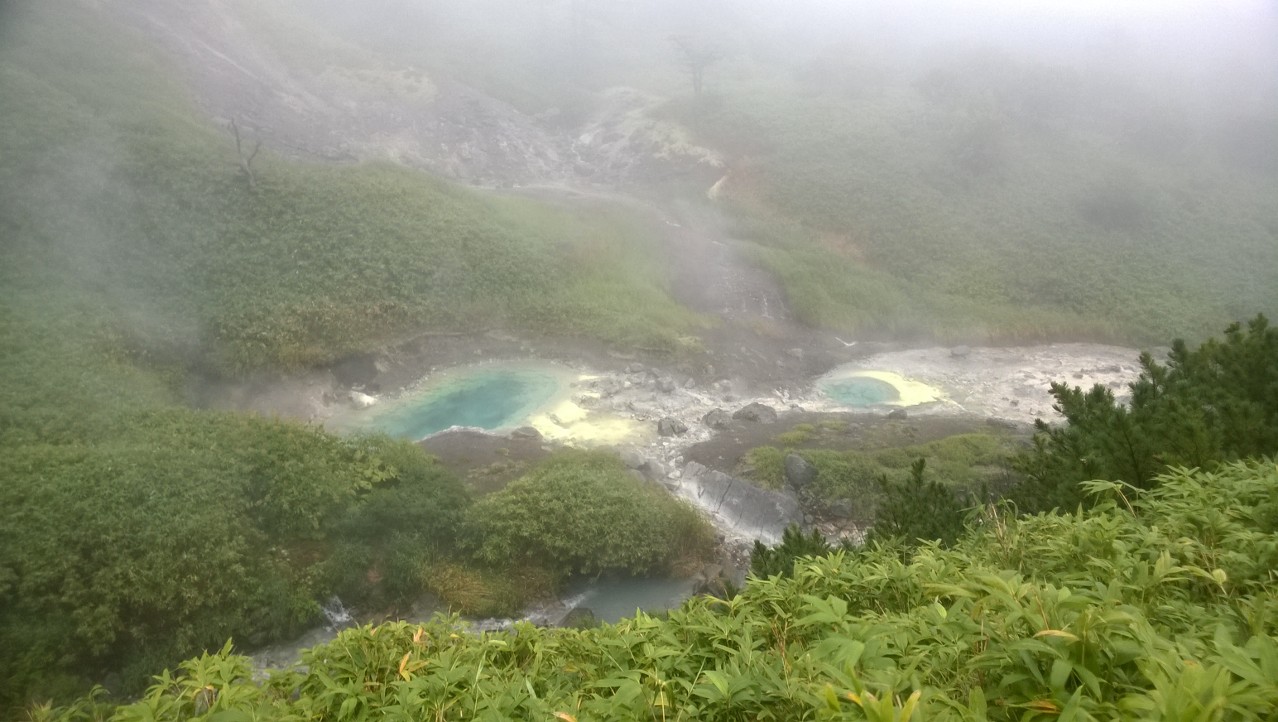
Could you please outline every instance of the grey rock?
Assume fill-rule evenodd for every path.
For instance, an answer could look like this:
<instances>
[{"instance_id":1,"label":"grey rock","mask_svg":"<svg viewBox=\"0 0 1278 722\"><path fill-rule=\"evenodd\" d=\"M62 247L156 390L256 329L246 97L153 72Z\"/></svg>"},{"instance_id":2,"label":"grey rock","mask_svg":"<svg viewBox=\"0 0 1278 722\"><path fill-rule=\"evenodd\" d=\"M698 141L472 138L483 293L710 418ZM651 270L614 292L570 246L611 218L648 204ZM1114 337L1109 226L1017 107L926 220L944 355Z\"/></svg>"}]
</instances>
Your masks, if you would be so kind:
<instances>
[{"instance_id":1,"label":"grey rock","mask_svg":"<svg viewBox=\"0 0 1278 722\"><path fill-rule=\"evenodd\" d=\"M722 430L729 428L731 424L731 418L728 413L719 408L715 408L703 416L701 420L703 424L713 429Z\"/></svg>"},{"instance_id":2,"label":"grey rock","mask_svg":"<svg viewBox=\"0 0 1278 722\"><path fill-rule=\"evenodd\" d=\"M645 369L644 365L638 362L629 364L625 368L625 373L640 373L646 370Z\"/></svg>"},{"instance_id":3,"label":"grey rock","mask_svg":"<svg viewBox=\"0 0 1278 722\"><path fill-rule=\"evenodd\" d=\"M969 346L961 345L951 349L950 356L954 358L965 358L970 356L972 350Z\"/></svg>"},{"instance_id":4,"label":"grey rock","mask_svg":"<svg viewBox=\"0 0 1278 722\"><path fill-rule=\"evenodd\" d=\"M688 431L688 427L681 421L672 417L665 417L658 421L657 428L659 436L671 436L682 435Z\"/></svg>"},{"instance_id":5,"label":"grey rock","mask_svg":"<svg viewBox=\"0 0 1278 722\"><path fill-rule=\"evenodd\" d=\"M540 440L543 436L536 428L529 426L524 426L515 429L510 432L509 437L513 439L525 439Z\"/></svg>"},{"instance_id":6,"label":"grey rock","mask_svg":"<svg viewBox=\"0 0 1278 722\"><path fill-rule=\"evenodd\" d=\"M794 358L798 359L802 359L804 356L804 352L802 348L796 348L792 348L787 351L787 354Z\"/></svg>"},{"instance_id":7,"label":"grey rock","mask_svg":"<svg viewBox=\"0 0 1278 722\"><path fill-rule=\"evenodd\" d=\"M908 412L902 408L898 408L888 413L887 418L894 420L903 420L908 418Z\"/></svg>"},{"instance_id":8,"label":"grey rock","mask_svg":"<svg viewBox=\"0 0 1278 722\"><path fill-rule=\"evenodd\" d=\"M783 461L784 474L787 484L797 490L801 490L813 482L817 476L817 468L800 455L791 453L787 455Z\"/></svg>"},{"instance_id":9,"label":"grey rock","mask_svg":"<svg viewBox=\"0 0 1278 722\"><path fill-rule=\"evenodd\" d=\"M802 514L798 500L792 491L768 491L695 462L689 462L684 469L684 482L679 492L700 508L720 517L739 532L771 544L779 543L785 527L800 522Z\"/></svg>"},{"instance_id":10,"label":"grey rock","mask_svg":"<svg viewBox=\"0 0 1278 722\"><path fill-rule=\"evenodd\" d=\"M673 379L667 377L659 378L656 383L657 389L663 393L671 393L676 390L677 386Z\"/></svg>"},{"instance_id":11,"label":"grey rock","mask_svg":"<svg viewBox=\"0 0 1278 722\"><path fill-rule=\"evenodd\" d=\"M754 402L736 411L732 416L733 419L743 420L764 423L774 423L777 419L777 412L772 408L764 404L758 402Z\"/></svg>"}]
</instances>

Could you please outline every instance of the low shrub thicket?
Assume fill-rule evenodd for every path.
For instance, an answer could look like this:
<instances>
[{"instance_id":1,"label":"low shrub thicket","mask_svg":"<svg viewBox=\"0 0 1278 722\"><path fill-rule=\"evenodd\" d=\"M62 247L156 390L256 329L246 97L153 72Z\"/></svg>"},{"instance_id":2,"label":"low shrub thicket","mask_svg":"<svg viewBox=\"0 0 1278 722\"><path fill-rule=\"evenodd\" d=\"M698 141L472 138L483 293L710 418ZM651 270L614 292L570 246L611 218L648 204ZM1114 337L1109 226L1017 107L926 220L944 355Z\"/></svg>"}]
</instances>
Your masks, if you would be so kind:
<instances>
[{"instance_id":1,"label":"low shrub thicket","mask_svg":"<svg viewBox=\"0 0 1278 722\"><path fill-rule=\"evenodd\" d=\"M1134 718L1157 720L1266 719L1278 705L1278 600L1273 573L1278 561L1272 506L1278 471L1272 462L1227 465L1215 473L1173 471L1148 493L1102 481L1089 485L1099 503L1085 512L1015 518L993 509L949 551L927 544L905 557L889 546L801 560L790 577L754 578L731 602L699 597L661 620L642 615L591 630L545 630L522 624L507 633L458 634L455 619L350 630L306 655L305 671L280 672L264 683L253 682L248 660L226 651L187 662L179 673L163 675L141 701L113 709L89 698L69 708L36 711L35 719L90 719L111 713L116 720L271 718L417 719L453 716L481 719L551 719L1074 720Z\"/></svg>"}]
</instances>

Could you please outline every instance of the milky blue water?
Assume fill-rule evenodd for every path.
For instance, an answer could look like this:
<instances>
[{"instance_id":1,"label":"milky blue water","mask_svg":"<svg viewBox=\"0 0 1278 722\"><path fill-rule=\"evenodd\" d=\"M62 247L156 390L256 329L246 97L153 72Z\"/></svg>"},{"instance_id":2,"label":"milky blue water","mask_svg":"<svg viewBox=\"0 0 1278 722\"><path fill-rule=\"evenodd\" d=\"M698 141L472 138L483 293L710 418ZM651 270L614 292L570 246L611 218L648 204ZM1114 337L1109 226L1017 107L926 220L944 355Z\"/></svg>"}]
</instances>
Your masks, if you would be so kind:
<instances>
[{"instance_id":1,"label":"milky blue water","mask_svg":"<svg viewBox=\"0 0 1278 722\"><path fill-rule=\"evenodd\" d=\"M564 376L548 370L516 368L495 368L470 371L395 402L387 408L373 411L363 426L395 436L417 440L453 426L465 426L493 430L517 425L553 399L563 386Z\"/></svg>"},{"instance_id":2,"label":"milky blue water","mask_svg":"<svg viewBox=\"0 0 1278 722\"><path fill-rule=\"evenodd\" d=\"M868 407L888 403L899 400L899 393L894 385L874 378L864 377L851 377L828 381L821 385L821 390L828 398L842 406L851 407Z\"/></svg>"},{"instance_id":3,"label":"milky blue water","mask_svg":"<svg viewBox=\"0 0 1278 722\"><path fill-rule=\"evenodd\" d=\"M573 600L577 606L589 608L600 622L613 623L621 619L633 617L637 611L656 613L676 608L691 596L696 583L694 579L641 578L619 578L615 579L602 579L586 582L573 591Z\"/></svg>"}]
</instances>

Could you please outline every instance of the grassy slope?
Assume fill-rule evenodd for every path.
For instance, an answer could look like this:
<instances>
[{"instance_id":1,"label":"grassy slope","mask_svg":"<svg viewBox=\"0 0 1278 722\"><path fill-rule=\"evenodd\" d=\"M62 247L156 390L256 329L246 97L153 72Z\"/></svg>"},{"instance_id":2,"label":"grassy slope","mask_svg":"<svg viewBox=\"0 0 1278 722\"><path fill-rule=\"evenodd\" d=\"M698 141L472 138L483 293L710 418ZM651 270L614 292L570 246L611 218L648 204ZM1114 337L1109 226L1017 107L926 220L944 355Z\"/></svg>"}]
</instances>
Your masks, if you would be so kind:
<instances>
[{"instance_id":1,"label":"grassy slope","mask_svg":"<svg viewBox=\"0 0 1278 722\"><path fill-rule=\"evenodd\" d=\"M768 69L753 68L719 87L719 103L700 121L704 135L716 142L741 147L745 153L729 191L747 219L742 230L759 244L758 259L781 276L801 319L841 329L977 339L1081 335L1145 340L1205 336L1224 322L1278 309L1278 182L1273 178L1228 167L1208 148L1193 145L1168 153L1146 152L1109 132L1070 118L1061 126L1021 125L1018 118L972 116L970 109L936 107L908 86L889 86L884 92L847 97L829 88L808 86ZM962 164L983 149L990 166L977 173Z\"/></svg>"},{"instance_id":2,"label":"grassy slope","mask_svg":"<svg viewBox=\"0 0 1278 722\"><path fill-rule=\"evenodd\" d=\"M286 161L266 154L257 164L260 184L254 193L238 175L230 136L194 118L189 101L136 39L99 25L91 12L60 5L22 14L6 37L0 83L6 102L0 112L0 146L6 159L0 179L9 254L15 263L44 264L120 320L121 332L137 336L142 347L178 343L210 355L223 370L312 364L414 330L451 330L503 325L550 333L587 333L615 342L666 345L693 320L665 296L638 223L621 211L588 218L523 200L489 198L392 166L330 167Z\"/></svg>"}]
</instances>

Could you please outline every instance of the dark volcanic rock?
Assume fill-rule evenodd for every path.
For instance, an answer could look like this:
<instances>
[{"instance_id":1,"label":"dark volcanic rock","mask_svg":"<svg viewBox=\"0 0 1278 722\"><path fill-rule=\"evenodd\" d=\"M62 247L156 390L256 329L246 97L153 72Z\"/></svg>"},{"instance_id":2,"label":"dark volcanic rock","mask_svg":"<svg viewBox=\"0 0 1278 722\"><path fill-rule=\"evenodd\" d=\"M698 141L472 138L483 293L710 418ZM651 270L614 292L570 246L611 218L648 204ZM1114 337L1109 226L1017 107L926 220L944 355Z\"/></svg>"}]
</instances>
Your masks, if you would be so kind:
<instances>
[{"instance_id":1,"label":"dark volcanic rock","mask_svg":"<svg viewBox=\"0 0 1278 722\"><path fill-rule=\"evenodd\" d=\"M785 456L783 463L786 482L794 489L801 490L814 481L817 475L817 468L796 453Z\"/></svg>"},{"instance_id":2,"label":"dark volcanic rock","mask_svg":"<svg viewBox=\"0 0 1278 722\"><path fill-rule=\"evenodd\" d=\"M777 412L772 408L761 403L755 402L744 407L735 412L731 417L734 419L766 423L774 423L777 419Z\"/></svg>"},{"instance_id":3,"label":"dark volcanic rock","mask_svg":"<svg viewBox=\"0 0 1278 722\"><path fill-rule=\"evenodd\" d=\"M658 421L657 429L660 436L669 436L682 435L688 431L688 427L680 420L670 417L665 417Z\"/></svg>"},{"instance_id":4,"label":"dark volcanic rock","mask_svg":"<svg viewBox=\"0 0 1278 722\"><path fill-rule=\"evenodd\" d=\"M596 627L599 623L595 614L590 608L579 606L570 610L559 623L559 627L563 628L580 629L584 629Z\"/></svg>"},{"instance_id":5,"label":"dark volcanic rock","mask_svg":"<svg viewBox=\"0 0 1278 722\"><path fill-rule=\"evenodd\" d=\"M731 424L731 418L728 413L720 409L716 408L705 414L701 420L703 424L713 429L722 430L729 428Z\"/></svg>"},{"instance_id":6,"label":"dark volcanic rock","mask_svg":"<svg viewBox=\"0 0 1278 722\"><path fill-rule=\"evenodd\" d=\"M908 412L902 408L898 408L888 413L887 418L894 420L903 420L908 418Z\"/></svg>"},{"instance_id":7,"label":"dark volcanic rock","mask_svg":"<svg viewBox=\"0 0 1278 722\"><path fill-rule=\"evenodd\" d=\"M515 429L509 433L510 438L515 439L527 439L540 440L543 436L536 428L529 426L524 426Z\"/></svg>"}]
</instances>

